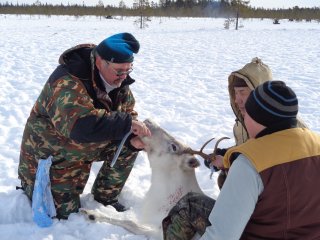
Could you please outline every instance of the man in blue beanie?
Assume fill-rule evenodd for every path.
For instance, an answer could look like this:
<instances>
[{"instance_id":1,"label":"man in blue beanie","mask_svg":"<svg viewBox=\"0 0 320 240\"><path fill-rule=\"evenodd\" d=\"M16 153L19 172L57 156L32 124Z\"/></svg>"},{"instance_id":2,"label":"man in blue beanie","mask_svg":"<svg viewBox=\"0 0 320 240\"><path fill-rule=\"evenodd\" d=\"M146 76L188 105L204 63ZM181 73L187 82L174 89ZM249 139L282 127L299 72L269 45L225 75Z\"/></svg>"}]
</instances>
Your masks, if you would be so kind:
<instances>
[{"instance_id":1,"label":"man in blue beanie","mask_svg":"<svg viewBox=\"0 0 320 240\"><path fill-rule=\"evenodd\" d=\"M18 173L21 180L22 188L31 200L32 196L39 159L46 159L52 156L52 164L50 171L51 190L58 218L66 219L72 213L77 212L80 207L80 195L83 191L89 176L92 163L96 161L103 161L103 165L97 175L91 191L95 200L105 205L111 205L119 212L127 209L118 202L118 197L129 175L139 151L144 147L139 137L151 135L149 129L141 122L137 120L137 113L134 109L135 101L129 86L136 81L129 76L133 68L134 54L138 53L140 44L131 33L120 33L104 39L98 46L91 44L82 44L67 50L60 56L59 65L51 75L32 109L26 124L22 140ZM119 145L122 140L126 140L117 160L111 164Z\"/></svg>"}]
</instances>

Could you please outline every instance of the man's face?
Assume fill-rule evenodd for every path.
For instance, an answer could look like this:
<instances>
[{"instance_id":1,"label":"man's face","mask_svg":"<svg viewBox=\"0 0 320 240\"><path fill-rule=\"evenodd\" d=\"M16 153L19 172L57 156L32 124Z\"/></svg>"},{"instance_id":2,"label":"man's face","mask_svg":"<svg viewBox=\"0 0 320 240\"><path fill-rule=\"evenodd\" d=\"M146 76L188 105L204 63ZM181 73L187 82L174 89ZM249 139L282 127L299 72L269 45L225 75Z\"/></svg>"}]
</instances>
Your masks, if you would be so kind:
<instances>
[{"instance_id":1,"label":"man's face","mask_svg":"<svg viewBox=\"0 0 320 240\"><path fill-rule=\"evenodd\" d=\"M245 104L250 94L251 90L249 87L234 87L235 95L235 103L238 107L240 111L242 116L244 117L246 111L245 110Z\"/></svg>"},{"instance_id":2,"label":"man's face","mask_svg":"<svg viewBox=\"0 0 320 240\"><path fill-rule=\"evenodd\" d=\"M120 87L122 83L126 78L128 74L132 71L132 63L114 63L108 62L100 57L96 57L96 65L100 73L107 82L110 85L114 87Z\"/></svg>"}]
</instances>

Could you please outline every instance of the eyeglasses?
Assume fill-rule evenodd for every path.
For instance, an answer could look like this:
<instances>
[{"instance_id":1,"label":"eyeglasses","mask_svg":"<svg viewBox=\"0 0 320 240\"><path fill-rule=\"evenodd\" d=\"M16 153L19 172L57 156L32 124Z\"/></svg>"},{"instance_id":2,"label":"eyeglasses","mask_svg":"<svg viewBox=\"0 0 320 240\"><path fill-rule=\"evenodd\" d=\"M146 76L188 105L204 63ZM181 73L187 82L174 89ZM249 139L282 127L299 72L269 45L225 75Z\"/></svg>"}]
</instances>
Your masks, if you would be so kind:
<instances>
[{"instance_id":1,"label":"eyeglasses","mask_svg":"<svg viewBox=\"0 0 320 240\"><path fill-rule=\"evenodd\" d=\"M109 65L112 70L116 75L118 77L125 75L126 75L130 74L133 70L133 69L132 67L126 71L118 70L117 71L114 67L113 68L111 64L113 63L106 61L105 61L107 65Z\"/></svg>"}]
</instances>

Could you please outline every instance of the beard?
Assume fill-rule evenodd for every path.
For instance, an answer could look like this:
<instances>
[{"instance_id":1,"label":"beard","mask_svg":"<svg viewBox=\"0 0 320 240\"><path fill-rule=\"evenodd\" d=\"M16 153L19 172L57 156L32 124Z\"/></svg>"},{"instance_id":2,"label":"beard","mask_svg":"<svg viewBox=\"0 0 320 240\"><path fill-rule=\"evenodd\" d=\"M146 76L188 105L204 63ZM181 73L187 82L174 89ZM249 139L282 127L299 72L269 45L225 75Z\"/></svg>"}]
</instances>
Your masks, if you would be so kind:
<instances>
[{"instance_id":1,"label":"beard","mask_svg":"<svg viewBox=\"0 0 320 240\"><path fill-rule=\"evenodd\" d=\"M112 86L117 88L121 86L121 85L124 80L125 79L121 79L119 76L118 78L114 80Z\"/></svg>"}]
</instances>

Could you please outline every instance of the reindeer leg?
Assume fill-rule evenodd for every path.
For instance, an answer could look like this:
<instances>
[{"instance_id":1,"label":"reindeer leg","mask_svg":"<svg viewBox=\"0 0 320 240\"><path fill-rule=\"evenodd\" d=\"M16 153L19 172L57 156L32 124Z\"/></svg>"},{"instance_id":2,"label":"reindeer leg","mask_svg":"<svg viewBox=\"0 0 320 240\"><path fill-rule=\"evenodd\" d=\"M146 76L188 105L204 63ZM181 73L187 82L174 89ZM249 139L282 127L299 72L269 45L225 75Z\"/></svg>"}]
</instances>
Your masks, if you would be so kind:
<instances>
[{"instance_id":1,"label":"reindeer leg","mask_svg":"<svg viewBox=\"0 0 320 240\"><path fill-rule=\"evenodd\" d=\"M156 231L152 228L145 225L140 225L130 220L112 218L93 210L84 209L80 209L80 213L84 215L88 220L92 221L109 223L110 224L119 226L136 235L140 235L153 236L156 234Z\"/></svg>"}]
</instances>

